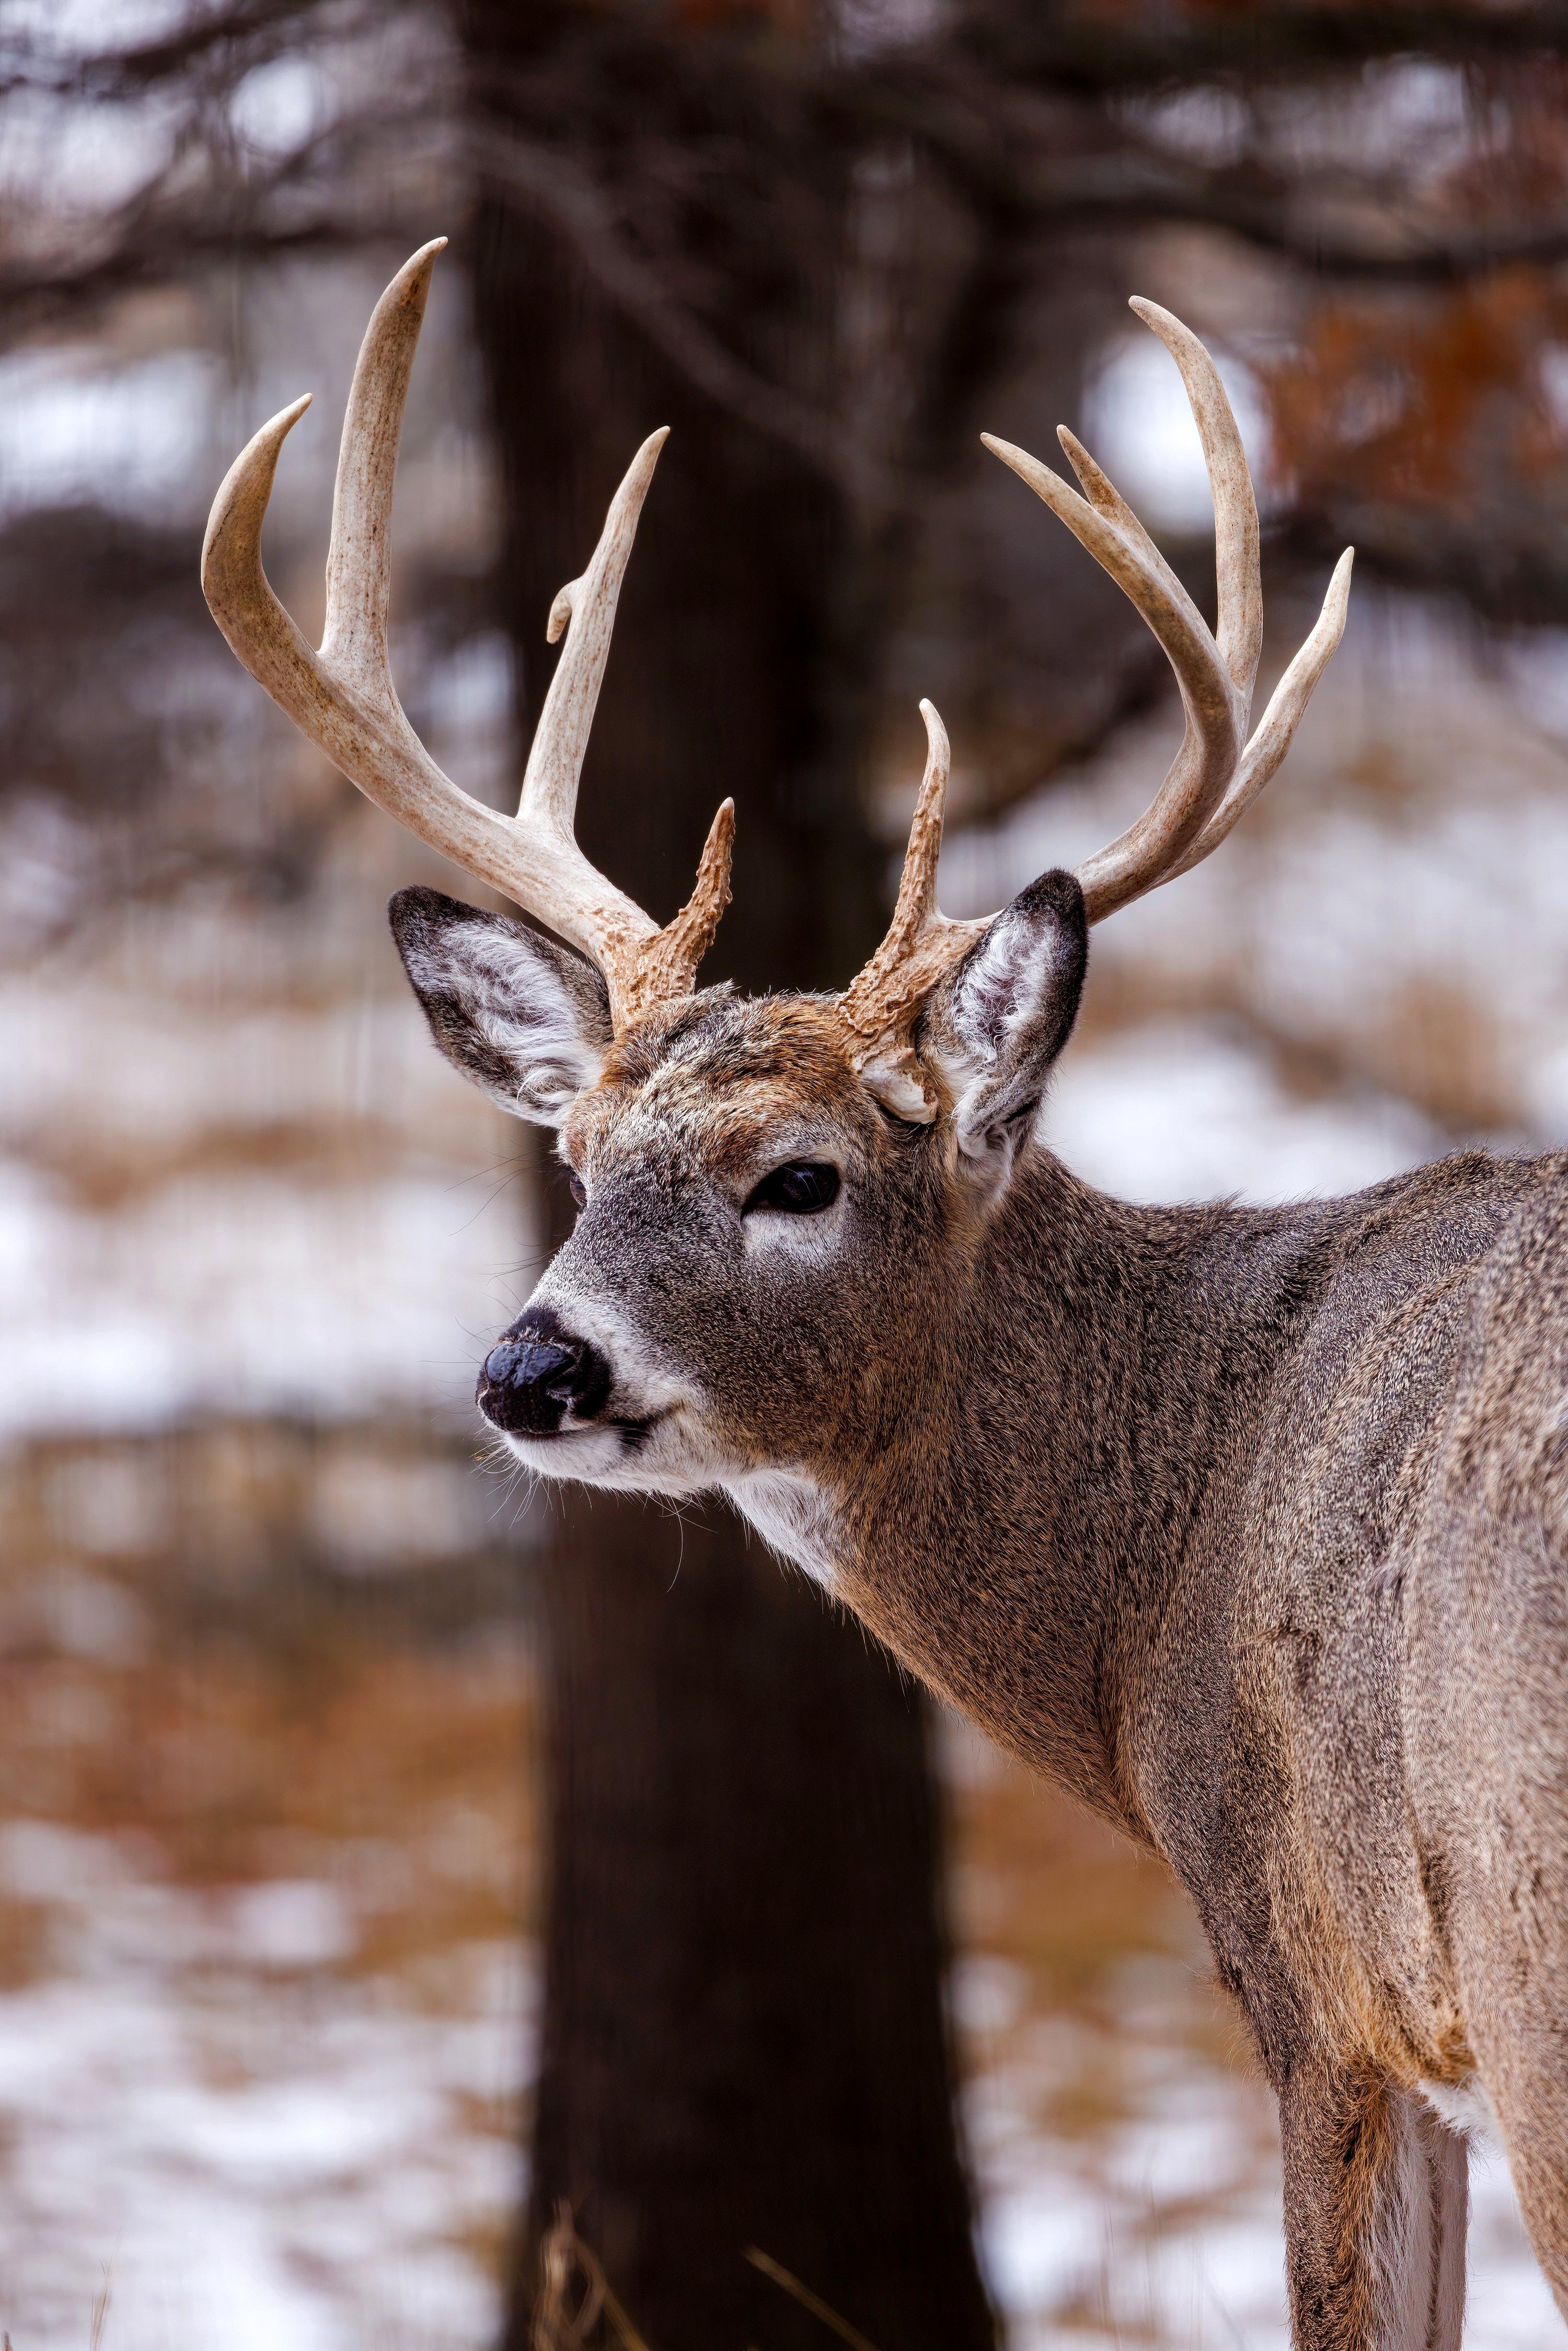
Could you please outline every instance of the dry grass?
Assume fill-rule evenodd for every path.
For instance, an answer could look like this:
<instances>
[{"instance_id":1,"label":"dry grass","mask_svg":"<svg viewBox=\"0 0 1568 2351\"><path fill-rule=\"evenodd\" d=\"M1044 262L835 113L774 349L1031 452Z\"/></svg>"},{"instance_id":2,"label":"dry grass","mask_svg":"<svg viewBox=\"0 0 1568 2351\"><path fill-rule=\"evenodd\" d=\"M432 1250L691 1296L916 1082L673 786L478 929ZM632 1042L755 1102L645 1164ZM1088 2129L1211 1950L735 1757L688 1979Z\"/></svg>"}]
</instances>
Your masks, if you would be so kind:
<instances>
[{"instance_id":1,"label":"dry grass","mask_svg":"<svg viewBox=\"0 0 1568 2351\"><path fill-rule=\"evenodd\" d=\"M435 1997L445 1954L532 1929L534 1686L512 1577L503 1584L488 1562L445 1558L392 1578L341 1577L320 1564L317 1489L335 1450L308 1433L208 1430L141 1447L140 1470L177 1499L157 1552L75 1552L48 1510L89 1448L33 1461L12 1478L0 1599L0 1819L21 1816L119 1841L140 1873L172 1887L218 1893L281 1878L322 1880L342 1897L357 1928L347 1970L403 1978L412 1996ZM0 1894L0 1985L16 1986L49 1965L48 1905ZM251 1551L239 1565L205 1544L231 1509ZM124 1463L123 1440L95 1457Z\"/></svg>"},{"instance_id":2,"label":"dry grass","mask_svg":"<svg viewBox=\"0 0 1568 2351\"><path fill-rule=\"evenodd\" d=\"M624 2351L650 2351L614 2293L600 2259L576 2231L570 2205L562 2200L540 2247L538 2284L535 2301L530 2336L532 2351L583 2351L594 2339L601 2321L606 2322Z\"/></svg>"},{"instance_id":3,"label":"dry grass","mask_svg":"<svg viewBox=\"0 0 1568 2351\"><path fill-rule=\"evenodd\" d=\"M601 2260L576 2230L570 2204L562 2200L540 2248L538 2280L530 2333L531 2351L589 2351L603 2324L624 2351L649 2351L649 2347L615 2294ZM759 2248L747 2248L745 2258L816 2317L853 2351L877 2351L875 2346L795 2275Z\"/></svg>"}]
</instances>

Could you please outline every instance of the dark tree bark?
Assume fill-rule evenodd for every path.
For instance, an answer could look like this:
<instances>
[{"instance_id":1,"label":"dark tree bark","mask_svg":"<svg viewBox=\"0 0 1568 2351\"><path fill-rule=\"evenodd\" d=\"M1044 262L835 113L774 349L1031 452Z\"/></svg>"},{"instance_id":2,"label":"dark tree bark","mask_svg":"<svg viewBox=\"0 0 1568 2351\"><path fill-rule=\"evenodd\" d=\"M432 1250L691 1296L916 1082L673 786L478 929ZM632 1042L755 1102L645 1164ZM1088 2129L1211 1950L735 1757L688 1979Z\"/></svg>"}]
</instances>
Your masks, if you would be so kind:
<instances>
[{"instance_id":1,"label":"dark tree bark","mask_svg":"<svg viewBox=\"0 0 1568 2351\"><path fill-rule=\"evenodd\" d=\"M800 1579L778 1568L716 1503L684 1527L646 1505L569 1498L546 1580L550 1842L546 2001L531 2199L508 2342L526 2341L537 2239L562 2196L654 2351L808 2351L823 2327L743 2257L760 2246L885 2351L980 2351L995 2332L976 2262L944 2008L939 1833L923 1701ZM740 815L734 910L706 975L770 986L841 981L873 943L879 925L878 859L857 812L867 679L843 655L857 624L843 604L853 522L819 475L701 398L592 289L548 234L492 198L478 221L475 295L506 470L507 609L533 708L549 673L542 623L556 589L581 568L629 454L656 423L674 426L644 513L585 775L578 830L590 853L663 920L686 894L713 807L733 790ZM503 70L538 12L495 4L467 19L476 73Z\"/></svg>"},{"instance_id":2,"label":"dark tree bark","mask_svg":"<svg viewBox=\"0 0 1568 2351\"><path fill-rule=\"evenodd\" d=\"M923 1701L859 1635L719 1521L681 1528L598 1498L571 1504L548 1581L553 1864L547 1938L547 2014L534 2148L533 2232L562 2194L654 2351L821 2348L823 2325L742 2258L758 2245L879 2346L978 2346L992 2337L973 2256L940 1999L939 1836L925 1756ZM522 2278L510 2340L524 2342L529 2279Z\"/></svg>"}]
</instances>

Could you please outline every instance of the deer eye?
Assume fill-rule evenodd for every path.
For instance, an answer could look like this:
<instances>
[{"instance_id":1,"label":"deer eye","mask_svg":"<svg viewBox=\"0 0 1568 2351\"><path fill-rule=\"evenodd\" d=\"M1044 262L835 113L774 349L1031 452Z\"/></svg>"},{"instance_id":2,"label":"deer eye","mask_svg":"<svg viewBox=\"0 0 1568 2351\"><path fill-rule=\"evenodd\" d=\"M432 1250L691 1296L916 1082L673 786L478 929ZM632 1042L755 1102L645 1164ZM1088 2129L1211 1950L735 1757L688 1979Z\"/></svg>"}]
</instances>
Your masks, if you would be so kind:
<instances>
[{"instance_id":1,"label":"deer eye","mask_svg":"<svg viewBox=\"0 0 1568 2351\"><path fill-rule=\"evenodd\" d=\"M567 1171L567 1180L569 1191L575 1205L580 1211L585 1205L587 1195L585 1186L576 1170L569 1167Z\"/></svg>"},{"instance_id":2,"label":"deer eye","mask_svg":"<svg viewBox=\"0 0 1568 2351\"><path fill-rule=\"evenodd\" d=\"M745 1205L744 1215L761 1208L794 1215L816 1214L829 1207L839 1193L841 1181L838 1170L829 1163L803 1161L785 1164L759 1181Z\"/></svg>"}]
</instances>

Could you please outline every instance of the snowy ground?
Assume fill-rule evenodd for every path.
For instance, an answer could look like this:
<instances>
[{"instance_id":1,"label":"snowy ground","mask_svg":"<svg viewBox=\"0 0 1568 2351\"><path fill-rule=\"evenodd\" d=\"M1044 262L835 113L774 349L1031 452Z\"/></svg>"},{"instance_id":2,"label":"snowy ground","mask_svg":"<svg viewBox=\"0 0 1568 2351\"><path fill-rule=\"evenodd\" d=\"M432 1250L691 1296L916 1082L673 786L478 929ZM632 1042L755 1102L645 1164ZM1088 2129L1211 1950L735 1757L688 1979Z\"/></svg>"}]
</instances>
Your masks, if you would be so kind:
<instances>
[{"instance_id":1,"label":"snowy ground","mask_svg":"<svg viewBox=\"0 0 1568 2351\"><path fill-rule=\"evenodd\" d=\"M495 2283L464 2239L502 2226L518 2185L515 2134L531 2010L532 1970L515 1942L487 1942L446 1952L441 2012L412 2008L404 1986L333 1973L357 1939L354 1916L330 1883L298 1879L204 1895L162 1884L118 1841L19 1820L0 1837L0 1880L9 1895L44 1904L68 1958L59 1970L0 1998L0 2310L17 2351L85 2346L95 2304L109 2295L103 2343L129 2351L223 2345L235 2351L344 2351L365 2343L458 2346L489 2343L495 2330Z\"/></svg>"},{"instance_id":2,"label":"snowy ground","mask_svg":"<svg viewBox=\"0 0 1568 2351\"><path fill-rule=\"evenodd\" d=\"M478 2347L495 2335L497 2257L521 2177L515 2147L528 2072L533 1967L511 1938L455 1938L431 1953L422 1976L358 1963L387 1893L372 1857L319 1876L199 1890L169 1883L152 1844L19 1820L0 1839L0 1899L37 1905L51 1926L51 1968L0 1998L0 2311L17 2351L77 2351L107 2291L105 2343L141 2351L234 2343L242 2351L352 2351L363 2342ZM966 2111L983 2196L987 2264L1018 2346L1073 2351L1125 2340L1283 2351L1278 2163L1270 2106L1212 1991L1186 1917L1160 1897L1129 1949L1092 1920L1068 1992L1040 1982L1029 1947L992 1913L959 1969L955 1999L973 2068ZM1469 2351L1552 2351L1563 2331L1524 2242L1500 2157L1482 2148L1473 2161ZM963 1813L962 1866L988 1877L1016 1925L1081 1899L1084 1857L1071 1838L1020 1882L996 1811L1027 1823L1040 1793L971 1751L959 1781L988 1785L990 1822ZM1102 1882L1134 1865L1098 1853L1087 1864ZM417 1877L392 1896L417 1902Z\"/></svg>"}]
</instances>

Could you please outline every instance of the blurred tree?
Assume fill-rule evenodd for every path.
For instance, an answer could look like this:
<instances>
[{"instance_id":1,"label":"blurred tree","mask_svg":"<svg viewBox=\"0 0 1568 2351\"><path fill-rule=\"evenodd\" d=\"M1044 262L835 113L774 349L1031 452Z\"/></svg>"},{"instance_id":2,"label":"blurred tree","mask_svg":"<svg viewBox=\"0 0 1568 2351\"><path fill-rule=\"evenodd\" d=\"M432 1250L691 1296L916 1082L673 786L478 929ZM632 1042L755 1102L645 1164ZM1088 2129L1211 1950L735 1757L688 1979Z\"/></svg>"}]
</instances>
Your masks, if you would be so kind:
<instances>
[{"instance_id":1,"label":"blurred tree","mask_svg":"<svg viewBox=\"0 0 1568 2351\"><path fill-rule=\"evenodd\" d=\"M650 2341L687 2346L810 2344L821 2324L742 2258L755 2245L786 2266L873 2342L949 2351L992 2338L955 2124L943 1988L939 1842L923 1704L891 1667L716 1508L692 1526L604 1496L569 1501L547 1583L552 1707L546 2003L529 2231L509 2339L527 2341L538 2236L563 2197ZM713 962L750 986L824 985L850 971L876 941L881 859L866 833L860 785L875 674L862 600L866 535L844 482L691 381L595 284L561 235L517 209L498 172L477 224L476 319L491 369L507 489L507 606L535 703L543 679L541 616L591 545L626 456L654 421L674 426L642 527L585 775L578 823L588 850L650 906L678 904L716 798L733 789L742 813L735 915ZM502 4L467 17L481 125L504 130L521 80L572 73L580 138L683 142L694 163L707 140L747 140L752 217L707 220L708 191L671 231L723 284L730 331L751 348L821 330L850 182L828 150L819 210L788 257L769 251L768 140L789 133L782 113L744 111L769 93L685 18L626 28L563 6Z\"/></svg>"}]
</instances>

